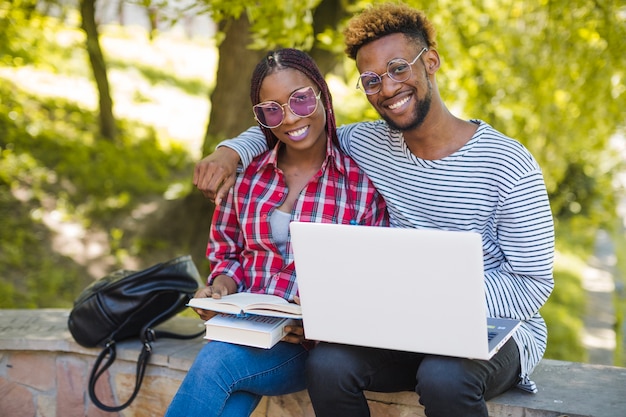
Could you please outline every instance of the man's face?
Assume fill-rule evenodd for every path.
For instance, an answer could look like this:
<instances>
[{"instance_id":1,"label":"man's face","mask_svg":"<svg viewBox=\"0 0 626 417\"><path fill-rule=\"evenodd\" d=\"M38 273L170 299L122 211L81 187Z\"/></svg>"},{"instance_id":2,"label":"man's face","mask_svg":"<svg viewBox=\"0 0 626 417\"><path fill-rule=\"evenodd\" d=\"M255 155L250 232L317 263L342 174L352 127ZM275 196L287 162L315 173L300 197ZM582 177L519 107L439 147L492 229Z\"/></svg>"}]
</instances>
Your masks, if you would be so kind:
<instances>
[{"instance_id":1,"label":"man's face","mask_svg":"<svg viewBox=\"0 0 626 417\"><path fill-rule=\"evenodd\" d=\"M396 33L371 42L360 48L356 57L357 67L360 73L371 72L382 76L379 92L367 95L368 100L381 116L392 128L402 131L416 129L422 124L429 111L432 98L432 86L423 62L426 51L410 66L410 76L405 81L399 82L395 81L385 74L388 70L388 62L400 58L410 64L420 54L422 47L401 33Z\"/></svg>"}]
</instances>

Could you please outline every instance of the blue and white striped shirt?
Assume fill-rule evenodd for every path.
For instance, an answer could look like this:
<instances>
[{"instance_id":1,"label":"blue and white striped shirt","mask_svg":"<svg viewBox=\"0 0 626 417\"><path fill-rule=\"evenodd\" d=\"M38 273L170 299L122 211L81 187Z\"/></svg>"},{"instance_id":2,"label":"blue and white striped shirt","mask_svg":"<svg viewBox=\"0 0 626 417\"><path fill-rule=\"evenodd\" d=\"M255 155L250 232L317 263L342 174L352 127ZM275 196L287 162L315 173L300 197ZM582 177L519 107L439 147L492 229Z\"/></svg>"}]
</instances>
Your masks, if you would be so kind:
<instances>
[{"instance_id":1,"label":"blue and white striped shirt","mask_svg":"<svg viewBox=\"0 0 626 417\"><path fill-rule=\"evenodd\" d=\"M472 120L479 126L474 135L461 149L440 160L423 160L411 153L401 132L392 130L383 120L353 124L340 127L338 133L342 149L351 156L366 173L387 202L392 226L478 232L482 235L488 312L490 316L521 319L523 323L514 336L520 352L521 363L520 388L536 393L535 385L528 376L543 356L547 342L547 327L538 311L549 297L554 285L552 274L554 247L553 219L540 167L527 149L517 141L507 137L482 121ZM236 139L221 143L238 151L245 166L257 155L266 149L265 139L258 128L251 128Z\"/></svg>"}]
</instances>

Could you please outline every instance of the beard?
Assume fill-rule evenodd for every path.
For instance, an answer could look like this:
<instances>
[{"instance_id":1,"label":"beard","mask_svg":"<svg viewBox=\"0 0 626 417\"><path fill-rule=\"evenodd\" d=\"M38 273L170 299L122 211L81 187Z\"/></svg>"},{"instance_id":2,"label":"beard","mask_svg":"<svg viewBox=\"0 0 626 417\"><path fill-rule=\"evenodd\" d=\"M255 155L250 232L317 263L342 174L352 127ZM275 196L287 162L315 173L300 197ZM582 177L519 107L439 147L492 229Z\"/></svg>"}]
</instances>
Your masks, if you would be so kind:
<instances>
[{"instance_id":1,"label":"beard","mask_svg":"<svg viewBox=\"0 0 626 417\"><path fill-rule=\"evenodd\" d=\"M422 125L430 109L432 100L432 85L429 79L427 77L427 89L425 97L417 102L417 104L413 113L413 117L407 123L399 124L386 115L380 114L382 117L392 129L403 132L415 129Z\"/></svg>"}]
</instances>

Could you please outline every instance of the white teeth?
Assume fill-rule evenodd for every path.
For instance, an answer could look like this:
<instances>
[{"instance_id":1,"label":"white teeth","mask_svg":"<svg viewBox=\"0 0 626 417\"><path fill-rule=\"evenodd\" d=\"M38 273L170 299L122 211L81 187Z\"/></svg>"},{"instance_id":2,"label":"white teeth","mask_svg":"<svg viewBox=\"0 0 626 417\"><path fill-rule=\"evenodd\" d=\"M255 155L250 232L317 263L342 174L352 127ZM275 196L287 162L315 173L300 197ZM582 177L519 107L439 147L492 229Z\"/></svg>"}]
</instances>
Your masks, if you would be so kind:
<instances>
[{"instance_id":1,"label":"white teeth","mask_svg":"<svg viewBox=\"0 0 626 417\"><path fill-rule=\"evenodd\" d=\"M291 136L298 136L304 134L308 128L307 126L304 127L298 130L289 132L288 134Z\"/></svg>"},{"instance_id":2,"label":"white teeth","mask_svg":"<svg viewBox=\"0 0 626 417\"><path fill-rule=\"evenodd\" d=\"M388 106L389 109L393 110L397 108L398 108L410 100L410 96L407 97L395 103Z\"/></svg>"}]
</instances>

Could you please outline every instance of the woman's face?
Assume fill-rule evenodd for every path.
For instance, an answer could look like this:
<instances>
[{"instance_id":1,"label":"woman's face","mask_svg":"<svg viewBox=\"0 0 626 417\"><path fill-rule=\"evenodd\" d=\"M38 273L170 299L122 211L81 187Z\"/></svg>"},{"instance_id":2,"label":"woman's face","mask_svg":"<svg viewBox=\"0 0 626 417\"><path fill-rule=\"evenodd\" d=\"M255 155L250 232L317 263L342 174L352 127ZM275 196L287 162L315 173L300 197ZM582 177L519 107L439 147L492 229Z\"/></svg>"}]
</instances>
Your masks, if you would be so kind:
<instances>
[{"instance_id":1,"label":"woman's face","mask_svg":"<svg viewBox=\"0 0 626 417\"><path fill-rule=\"evenodd\" d=\"M327 140L325 129L326 122L324 106L319 98L320 90L306 75L294 69L288 68L270 74L262 82L259 97L261 103L272 101L282 107L282 123L278 126L270 129L274 135L288 147L299 150L307 150L316 145L320 146L320 141L325 145ZM281 110L271 103L268 111L275 113L272 117L271 126L279 122ZM305 117L299 116L293 112L303 114L311 113Z\"/></svg>"}]
</instances>

